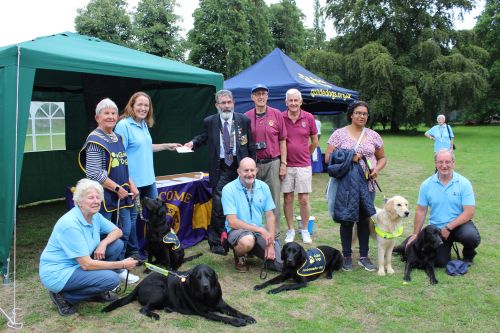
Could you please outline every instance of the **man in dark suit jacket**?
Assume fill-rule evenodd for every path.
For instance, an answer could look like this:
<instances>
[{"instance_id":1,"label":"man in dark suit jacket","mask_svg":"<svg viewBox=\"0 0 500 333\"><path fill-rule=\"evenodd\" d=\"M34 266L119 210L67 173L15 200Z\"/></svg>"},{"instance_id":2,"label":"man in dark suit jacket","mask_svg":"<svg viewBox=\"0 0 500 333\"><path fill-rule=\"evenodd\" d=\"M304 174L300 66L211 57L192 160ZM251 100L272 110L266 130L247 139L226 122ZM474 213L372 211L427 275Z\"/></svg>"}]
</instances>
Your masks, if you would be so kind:
<instances>
[{"instance_id":1,"label":"man in dark suit jacket","mask_svg":"<svg viewBox=\"0 0 500 333\"><path fill-rule=\"evenodd\" d=\"M196 136L189 142L184 145L189 148L195 150L202 145L208 142L209 154L209 162L210 184L212 188L212 211L211 222L208 228L208 241L212 252L217 254L226 255L226 250L222 247L220 238L225 226L225 217L223 211L221 200L222 189L225 185L238 177L237 170L239 163L243 158L248 157L255 159L255 148L252 139L250 121L245 115L234 112L234 100L231 92L227 90L220 90L215 95L217 114L206 117L203 122L204 132Z\"/></svg>"}]
</instances>

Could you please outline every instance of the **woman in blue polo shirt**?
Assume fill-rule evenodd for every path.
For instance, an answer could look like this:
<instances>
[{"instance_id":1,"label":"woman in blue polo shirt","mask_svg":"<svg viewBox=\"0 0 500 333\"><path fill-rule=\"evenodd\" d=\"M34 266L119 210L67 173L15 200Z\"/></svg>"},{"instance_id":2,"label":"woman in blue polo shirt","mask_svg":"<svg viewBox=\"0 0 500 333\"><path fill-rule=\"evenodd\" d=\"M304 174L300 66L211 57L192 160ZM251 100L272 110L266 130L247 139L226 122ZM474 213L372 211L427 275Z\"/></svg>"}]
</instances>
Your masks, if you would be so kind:
<instances>
[{"instance_id":1,"label":"woman in blue polo shirt","mask_svg":"<svg viewBox=\"0 0 500 333\"><path fill-rule=\"evenodd\" d=\"M121 239L122 231L99 213L104 195L103 187L97 182L89 179L82 179L77 183L73 198L76 206L61 217L55 225L47 244L40 257L39 274L41 282L49 291L50 298L57 307L59 313L64 316L71 315L76 312L74 305L84 301L96 301L100 302L116 300L117 296L109 291L117 287L120 281L118 271L125 269L131 269L137 265L137 261L131 258L119 260L124 244Z\"/></svg>"},{"instance_id":2,"label":"woman in blue polo shirt","mask_svg":"<svg viewBox=\"0 0 500 333\"><path fill-rule=\"evenodd\" d=\"M151 136L148 128L154 126L153 109L152 102L150 96L143 92L136 92L130 98L116 126L114 131L121 135L128 159L128 165L129 175L138 189L140 194L141 199L145 197L156 198L158 194L155 181L155 177L153 161L153 152L168 150L174 151L178 147L183 146L178 143L169 143L153 144ZM138 248L136 232L137 209L133 209L131 213L132 227L131 236L136 238L129 240L137 244L134 248ZM129 253L129 255L139 255L135 253Z\"/></svg>"}]
</instances>

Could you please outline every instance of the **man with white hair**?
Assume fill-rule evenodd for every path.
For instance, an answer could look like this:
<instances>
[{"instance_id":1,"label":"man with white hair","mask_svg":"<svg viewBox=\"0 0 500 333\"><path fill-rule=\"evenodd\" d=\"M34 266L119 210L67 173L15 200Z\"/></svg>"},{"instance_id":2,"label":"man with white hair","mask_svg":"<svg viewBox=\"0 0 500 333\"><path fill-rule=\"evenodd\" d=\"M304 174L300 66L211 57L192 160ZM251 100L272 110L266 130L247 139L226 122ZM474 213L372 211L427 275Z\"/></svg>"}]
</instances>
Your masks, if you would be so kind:
<instances>
[{"instance_id":1,"label":"man with white hair","mask_svg":"<svg viewBox=\"0 0 500 333\"><path fill-rule=\"evenodd\" d=\"M299 231L300 232L304 243L313 243L307 227L310 216L310 209L309 195L312 191L312 172L310 155L315 151L318 144L317 130L314 118L311 114L301 109L302 101L301 93L296 89L291 89L286 92L286 103L287 109L283 114L285 125L287 132L287 168L286 175L281 184L281 191L284 195L284 212L288 227L285 242L293 242L295 235L293 220L294 192L298 193L298 197L302 227Z\"/></svg>"},{"instance_id":2,"label":"man with white hair","mask_svg":"<svg viewBox=\"0 0 500 333\"><path fill-rule=\"evenodd\" d=\"M204 132L196 136L189 142L183 146L195 150L204 144L208 142L210 184L212 188L212 207L211 222L208 228L208 240L211 252L221 255L226 255L227 253L221 243L221 235L224 229L225 219L222 207L221 198L222 189L228 183L237 178L237 169L241 160L246 157L250 157L255 158L255 148L252 139L250 121L245 115L234 112L234 101L231 91L227 90L220 90L215 94L216 107L219 113L206 117L203 121Z\"/></svg>"},{"instance_id":3,"label":"man with white hair","mask_svg":"<svg viewBox=\"0 0 500 333\"><path fill-rule=\"evenodd\" d=\"M425 136L430 139L435 141L434 146L434 153L436 153L442 148L453 150L454 148L454 134L452 128L446 123L446 119L444 115L440 114L437 118L438 125L433 126L432 128L425 132Z\"/></svg>"}]
</instances>

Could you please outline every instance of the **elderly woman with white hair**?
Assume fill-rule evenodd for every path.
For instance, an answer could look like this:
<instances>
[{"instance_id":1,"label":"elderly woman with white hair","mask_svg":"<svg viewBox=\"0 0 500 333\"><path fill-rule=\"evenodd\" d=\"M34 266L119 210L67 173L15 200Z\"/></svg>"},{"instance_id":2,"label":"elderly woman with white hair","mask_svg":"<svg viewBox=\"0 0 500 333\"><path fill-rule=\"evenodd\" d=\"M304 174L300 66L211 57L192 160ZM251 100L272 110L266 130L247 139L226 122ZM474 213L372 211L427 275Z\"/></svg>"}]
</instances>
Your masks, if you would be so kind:
<instances>
[{"instance_id":1,"label":"elderly woman with white hair","mask_svg":"<svg viewBox=\"0 0 500 333\"><path fill-rule=\"evenodd\" d=\"M50 298L57 307L59 314L63 316L71 315L76 312L74 305L84 301L90 301L105 302L117 299L116 294L109 292L119 285L120 279L117 270L130 269L136 266L138 262L131 258L120 260L120 256L124 244L120 239L122 231L99 213L103 196L103 188L98 182L87 179L82 179L77 183L73 199L76 206L60 218L55 225L47 244L40 257L39 274L41 282L49 291Z\"/></svg>"},{"instance_id":2,"label":"elderly woman with white hair","mask_svg":"<svg viewBox=\"0 0 500 333\"><path fill-rule=\"evenodd\" d=\"M127 155L123 143L123 138L113 131L118 119L118 108L111 99L107 98L100 101L96 106L95 117L98 127L90 133L79 155L78 163L88 178L96 181L102 185L104 189L103 204L100 212L107 219L115 223L122 231L122 239L124 246L119 259L124 259L126 253L138 253L137 242L130 241L131 231L136 229L131 224L136 222L131 220L131 208L133 204L133 200L139 193L137 188L129 176ZM119 275L123 282L128 278L128 283L136 283L140 278L123 270Z\"/></svg>"},{"instance_id":3,"label":"elderly woman with white hair","mask_svg":"<svg viewBox=\"0 0 500 333\"><path fill-rule=\"evenodd\" d=\"M435 141L434 146L434 153L436 153L440 150L444 148L445 149L454 150L454 134L452 129L450 125L446 124L446 120L445 116L441 114L437 116L438 125L433 126L432 128L425 132L425 136L430 139Z\"/></svg>"}]
</instances>

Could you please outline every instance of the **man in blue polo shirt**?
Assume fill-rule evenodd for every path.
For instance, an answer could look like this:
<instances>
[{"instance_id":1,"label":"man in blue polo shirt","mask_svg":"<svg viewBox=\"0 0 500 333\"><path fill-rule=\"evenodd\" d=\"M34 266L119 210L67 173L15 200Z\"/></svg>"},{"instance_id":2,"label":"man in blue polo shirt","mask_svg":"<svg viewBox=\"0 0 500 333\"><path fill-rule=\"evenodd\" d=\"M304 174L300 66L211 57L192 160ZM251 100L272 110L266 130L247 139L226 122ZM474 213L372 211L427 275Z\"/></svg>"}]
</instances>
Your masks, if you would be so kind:
<instances>
[{"instance_id":1,"label":"man in blue polo shirt","mask_svg":"<svg viewBox=\"0 0 500 333\"><path fill-rule=\"evenodd\" d=\"M241 160L237 170L238 178L227 184L222 191L222 203L224 214L226 218L226 229L228 233L228 241L234 252L236 269L240 272L248 272L247 254L252 254L264 260L269 260L269 268L280 271L282 266L280 248L279 244L275 240L276 221L273 211L275 207L270 190L267 184L260 180L256 179L257 169L255 161L248 157ZM265 227L262 222L263 213L265 213L266 222Z\"/></svg>"},{"instance_id":2,"label":"man in blue polo shirt","mask_svg":"<svg viewBox=\"0 0 500 333\"><path fill-rule=\"evenodd\" d=\"M455 157L453 151L446 149L440 149L435 155L434 161L437 172L423 182L420 188L414 222L414 232L408 243L412 242L420 231L425 220L428 208L431 208L429 223L441 229L441 234L444 242L439 251L435 266L444 267L450 259L452 244L457 241L463 245L463 259L469 266L473 264L473 260L476 254L475 250L480 243L480 235L472 220L475 212L475 199L473 189L469 180L454 171Z\"/></svg>"}]
</instances>

